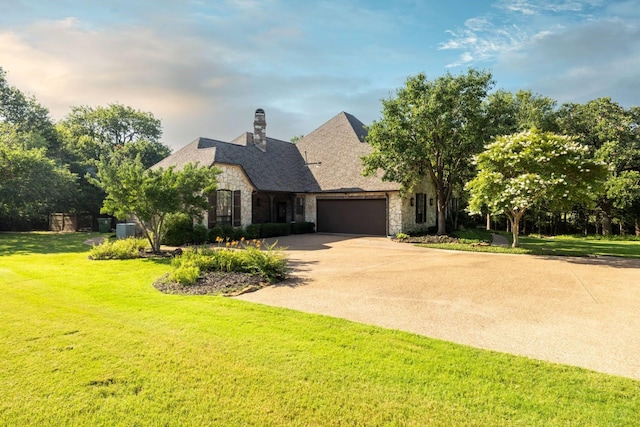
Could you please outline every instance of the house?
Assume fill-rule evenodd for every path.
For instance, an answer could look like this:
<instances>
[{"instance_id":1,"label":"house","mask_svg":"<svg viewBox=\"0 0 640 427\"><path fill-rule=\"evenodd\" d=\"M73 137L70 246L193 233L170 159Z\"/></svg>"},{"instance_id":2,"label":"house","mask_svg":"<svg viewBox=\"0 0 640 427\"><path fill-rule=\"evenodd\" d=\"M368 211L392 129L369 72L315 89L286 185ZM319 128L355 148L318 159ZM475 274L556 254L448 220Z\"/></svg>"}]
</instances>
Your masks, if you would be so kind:
<instances>
[{"instance_id":1,"label":"house","mask_svg":"<svg viewBox=\"0 0 640 427\"><path fill-rule=\"evenodd\" d=\"M268 137L266 131L266 116L264 110L258 109L255 113L253 133L247 132L229 142L205 138L199 138L160 162L153 167L175 167L179 170L184 164L197 162L201 165L216 166L223 171L218 177L218 190L210 196L210 208L206 215L205 222L210 228L217 225L245 226L258 223L306 221L315 223L318 232L378 235L394 235L400 232L433 226L436 222L435 190L428 180L415 188L413 194L401 196L399 183L382 181L379 176L363 177L361 157L370 153L372 149L364 140L367 131L363 123L350 114L342 112L299 140L296 144Z\"/></svg>"}]
</instances>

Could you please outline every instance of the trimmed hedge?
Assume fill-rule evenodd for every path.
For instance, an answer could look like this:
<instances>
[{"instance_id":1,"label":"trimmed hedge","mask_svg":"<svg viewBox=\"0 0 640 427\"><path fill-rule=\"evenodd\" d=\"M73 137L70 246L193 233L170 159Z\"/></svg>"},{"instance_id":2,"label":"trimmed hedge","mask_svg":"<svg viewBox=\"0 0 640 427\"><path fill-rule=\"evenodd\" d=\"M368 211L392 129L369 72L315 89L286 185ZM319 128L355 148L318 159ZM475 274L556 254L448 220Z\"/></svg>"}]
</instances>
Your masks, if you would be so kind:
<instances>
[{"instance_id":1,"label":"trimmed hedge","mask_svg":"<svg viewBox=\"0 0 640 427\"><path fill-rule=\"evenodd\" d=\"M315 224L312 222L293 222L295 223L291 223L291 234L303 234L314 233L315 231Z\"/></svg>"},{"instance_id":2,"label":"trimmed hedge","mask_svg":"<svg viewBox=\"0 0 640 427\"><path fill-rule=\"evenodd\" d=\"M291 227L289 223L265 223L260 225L260 238L267 238L272 237L283 236L291 234Z\"/></svg>"},{"instance_id":3,"label":"trimmed hedge","mask_svg":"<svg viewBox=\"0 0 640 427\"><path fill-rule=\"evenodd\" d=\"M177 246L192 244L216 243L220 240L229 241L238 241L243 238L249 240L283 236L291 234L303 234L315 232L315 224L311 222L275 223L251 224L245 228L228 225L218 226L208 229L204 225L198 224L193 225L193 220L186 215L180 214L170 217L167 221L167 231L163 239L162 243L166 245Z\"/></svg>"}]
</instances>

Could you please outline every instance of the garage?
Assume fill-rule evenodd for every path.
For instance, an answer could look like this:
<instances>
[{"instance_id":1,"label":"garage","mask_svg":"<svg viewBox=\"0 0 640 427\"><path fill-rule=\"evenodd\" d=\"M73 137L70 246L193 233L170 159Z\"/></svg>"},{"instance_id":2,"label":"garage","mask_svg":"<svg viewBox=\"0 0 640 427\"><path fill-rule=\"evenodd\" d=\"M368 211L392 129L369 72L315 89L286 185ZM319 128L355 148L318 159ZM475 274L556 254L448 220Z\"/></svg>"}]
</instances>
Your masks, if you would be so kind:
<instances>
[{"instance_id":1,"label":"garage","mask_svg":"<svg viewBox=\"0 0 640 427\"><path fill-rule=\"evenodd\" d=\"M317 232L355 234L378 235L387 235L386 218L386 199L317 199Z\"/></svg>"}]
</instances>

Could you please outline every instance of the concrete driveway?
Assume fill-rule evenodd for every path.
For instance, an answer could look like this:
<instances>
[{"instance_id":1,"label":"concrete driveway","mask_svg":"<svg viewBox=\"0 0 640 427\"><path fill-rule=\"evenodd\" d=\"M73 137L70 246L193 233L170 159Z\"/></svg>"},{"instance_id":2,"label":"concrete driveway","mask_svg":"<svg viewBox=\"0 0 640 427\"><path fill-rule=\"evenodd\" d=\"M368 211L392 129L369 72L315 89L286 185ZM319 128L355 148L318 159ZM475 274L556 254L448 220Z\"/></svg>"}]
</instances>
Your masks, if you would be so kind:
<instances>
[{"instance_id":1,"label":"concrete driveway","mask_svg":"<svg viewBox=\"0 0 640 427\"><path fill-rule=\"evenodd\" d=\"M575 258L471 253L419 248L409 244L399 244L382 237L357 237L321 234L280 237L279 244L287 247L294 277L278 285L238 297L243 300L348 319L353 321L406 331L467 345L581 367L640 380L640 260L612 258Z\"/></svg>"}]
</instances>

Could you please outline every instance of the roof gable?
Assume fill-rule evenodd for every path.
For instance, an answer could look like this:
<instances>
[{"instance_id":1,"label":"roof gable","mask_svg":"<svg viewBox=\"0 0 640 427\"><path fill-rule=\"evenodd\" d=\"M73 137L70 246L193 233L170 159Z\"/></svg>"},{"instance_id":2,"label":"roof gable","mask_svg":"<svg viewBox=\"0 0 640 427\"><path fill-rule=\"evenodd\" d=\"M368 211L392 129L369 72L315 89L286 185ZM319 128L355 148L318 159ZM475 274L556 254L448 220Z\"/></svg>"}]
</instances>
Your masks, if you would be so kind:
<instances>
[{"instance_id":1,"label":"roof gable","mask_svg":"<svg viewBox=\"0 0 640 427\"><path fill-rule=\"evenodd\" d=\"M390 182L384 182L377 176L366 177L362 176L362 157L371 153L372 149L370 145L364 142L367 132L365 125L353 116L345 112L341 112L299 141L296 146L308 166L313 179L311 186L315 184L316 188L309 188L309 191L391 191L399 189L399 184Z\"/></svg>"}]
</instances>

